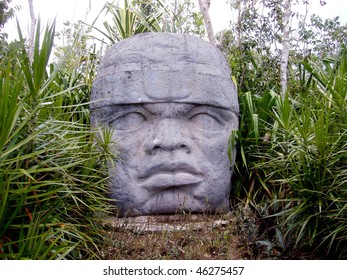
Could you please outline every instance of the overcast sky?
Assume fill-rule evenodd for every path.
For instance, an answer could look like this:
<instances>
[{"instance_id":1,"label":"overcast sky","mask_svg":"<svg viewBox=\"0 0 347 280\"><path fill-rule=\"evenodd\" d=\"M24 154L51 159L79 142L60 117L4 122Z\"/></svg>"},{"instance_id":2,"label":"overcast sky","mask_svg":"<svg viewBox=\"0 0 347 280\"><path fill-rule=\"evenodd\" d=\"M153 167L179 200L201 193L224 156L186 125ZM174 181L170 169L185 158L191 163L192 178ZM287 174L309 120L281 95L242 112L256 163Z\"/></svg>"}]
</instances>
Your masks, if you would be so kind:
<instances>
[{"instance_id":1,"label":"overcast sky","mask_svg":"<svg viewBox=\"0 0 347 280\"><path fill-rule=\"evenodd\" d=\"M98 13L102 8L106 1L100 0L33 0L36 17L40 15L43 24L53 20L56 16L57 20L57 25L56 30L58 31L62 29L62 23L66 21L75 22L81 19L89 23L93 21ZM320 5L321 0L310 0L310 12L315 13L324 18L332 18L336 16L340 17L342 23L346 23L347 19L347 0L323 0L327 3L323 6ZM228 28L230 21L233 17L227 0L211 0L210 15L215 33L223 29ZM21 5L21 10L16 14L21 24L22 30L25 34L29 29L29 19L30 17L27 0L12 0L11 5ZM11 39L17 38L17 34L15 20L11 20L5 27L5 32L9 33ZM293 7L297 10L302 10L302 6L297 6ZM196 4L198 7L198 0L194 0Z\"/></svg>"}]
</instances>

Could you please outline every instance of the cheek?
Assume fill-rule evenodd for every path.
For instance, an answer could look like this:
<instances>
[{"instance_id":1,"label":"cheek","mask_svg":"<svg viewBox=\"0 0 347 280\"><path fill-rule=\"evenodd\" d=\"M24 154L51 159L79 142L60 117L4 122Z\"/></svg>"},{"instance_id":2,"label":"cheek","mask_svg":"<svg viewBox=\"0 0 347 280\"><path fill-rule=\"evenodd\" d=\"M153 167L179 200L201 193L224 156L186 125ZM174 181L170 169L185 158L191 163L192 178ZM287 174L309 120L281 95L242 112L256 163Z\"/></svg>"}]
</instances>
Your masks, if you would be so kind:
<instances>
[{"instance_id":1,"label":"cheek","mask_svg":"<svg viewBox=\"0 0 347 280\"><path fill-rule=\"evenodd\" d=\"M213 169L218 170L222 169L229 168L230 164L229 165L228 150L228 141L230 134L229 130L223 130L221 131L216 131L212 132L206 131L199 131L199 133L194 132L193 140L194 138L194 147L200 155L205 164L209 164Z\"/></svg>"},{"instance_id":2,"label":"cheek","mask_svg":"<svg viewBox=\"0 0 347 280\"><path fill-rule=\"evenodd\" d=\"M143 160L143 131L131 132L115 132L113 139L116 143L115 147L116 147L121 163L118 163L119 166L125 170L130 169L134 170L138 170L139 166Z\"/></svg>"},{"instance_id":3,"label":"cheek","mask_svg":"<svg viewBox=\"0 0 347 280\"><path fill-rule=\"evenodd\" d=\"M121 154L128 154L135 153L136 155L136 152L139 148L143 138L143 136L140 131L133 132L115 131L113 134L112 140L115 141L117 149L118 149Z\"/></svg>"}]
</instances>

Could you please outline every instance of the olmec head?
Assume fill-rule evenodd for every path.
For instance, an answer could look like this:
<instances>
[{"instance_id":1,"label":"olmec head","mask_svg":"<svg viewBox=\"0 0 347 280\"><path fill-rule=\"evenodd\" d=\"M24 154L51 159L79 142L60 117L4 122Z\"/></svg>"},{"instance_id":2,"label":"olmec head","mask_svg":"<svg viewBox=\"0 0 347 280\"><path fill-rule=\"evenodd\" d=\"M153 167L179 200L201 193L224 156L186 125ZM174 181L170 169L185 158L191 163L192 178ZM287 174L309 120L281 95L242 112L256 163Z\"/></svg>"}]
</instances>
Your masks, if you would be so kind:
<instances>
[{"instance_id":1,"label":"olmec head","mask_svg":"<svg viewBox=\"0 0 347 280\"><path fill-rule=\"evenodd\" d=\"M111 194L117 200L122 214L127 213L134 215L175 213L180 211L199 212L225 210L229 205L230 183L231 176L229 159L227 154L228 140L231 130L238 128L238 103L236 89L230 78L230 71L227 63L219 50L203 40L189 35L161 33L143 33L118 43L111 48L102 60L92 92L91 118L93 126L113 127L114 138L122 159L109 167Z\"/></svg>"}]
</instances>

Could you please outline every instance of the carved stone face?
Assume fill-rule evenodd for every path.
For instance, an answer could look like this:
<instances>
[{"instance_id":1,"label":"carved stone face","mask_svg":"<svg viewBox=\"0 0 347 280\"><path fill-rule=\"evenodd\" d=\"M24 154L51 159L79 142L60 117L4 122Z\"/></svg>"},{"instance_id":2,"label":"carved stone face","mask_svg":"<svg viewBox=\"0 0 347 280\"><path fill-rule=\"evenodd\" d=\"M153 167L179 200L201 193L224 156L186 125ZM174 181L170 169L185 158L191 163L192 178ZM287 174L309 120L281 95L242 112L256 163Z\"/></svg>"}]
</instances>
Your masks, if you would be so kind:
<instances>
[{"instance_id":1,"label":"carved stone face","mask_svg":"<svg viewBox=\"0 0 347 280\"><path fill-rule=\"evenodd\" d=\"M231 167L227 152L230 131L238 128L238 107L236 91L230 79L230 71L223 57L216 48L197 38L184 35L160 33L148 33L135 36L116 45L105 57L100 67L97 79L93 87L92 99L93 103L91 119L94 126L111 127L121 159L109 167L111 194L117 200L122 214L138 215L176 213L181 211L198 212L226 210L229 205Z\"/></svg>"}]
</instances>

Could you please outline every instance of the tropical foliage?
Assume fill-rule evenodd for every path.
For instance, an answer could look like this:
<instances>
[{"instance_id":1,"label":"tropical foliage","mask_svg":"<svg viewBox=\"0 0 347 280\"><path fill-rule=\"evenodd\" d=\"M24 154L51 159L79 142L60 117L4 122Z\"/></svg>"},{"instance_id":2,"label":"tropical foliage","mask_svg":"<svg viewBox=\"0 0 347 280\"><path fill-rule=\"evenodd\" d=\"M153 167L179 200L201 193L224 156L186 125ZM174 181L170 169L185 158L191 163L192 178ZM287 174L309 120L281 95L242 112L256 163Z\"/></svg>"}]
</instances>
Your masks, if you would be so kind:
<instances>
[{"instance_id":1,"label":"tropical foliage","mask_svg":"<svg viewBox=\"0 0 347 280\"><path fill-rule=\"evenodd\" d=\"M304 32L307 40L304 45L314 46L312 39L321 46L320 50L312 49L310 55L303 56L304 51L292 50L289 71L289 85L284 99L279 96L279 80L278 71L280 62L278 52L272 52L270 48L256 42L249 42L253 37L242 40L237 44L232 43L233 35L228 33L223 37L228 40L222 46L227 53L238 84L241 116L239 132L232 134L231 143L238 146L234 195L238 200L242 198L244 207L254 210L262 222L263 231L254 240L257 245L264 247L270 252L279 252L282 257L294 256L293 252L297 250L306 250L316 253L322 257L346 258L346 170L346 93L346 74L347 51L341 40L343 33L336 18L330 22L330 33L325 32L325 37L312 35L323 28L322 21L316 16L312 16L313 28ZM257 19L258 14L250 8L249 19ZM329 42L333 42L332 48L324 48ZM274 37L270 32L268 43ZM340 45L340 51L336 51L336 45ZM248 20L241 24L244 29Z\"/></svg>"},{"instance_id":2,"label":"tropical foliage","mask_svg":"<svg viewBox=\"0 0 347 280\"><path fill-rule=\"evenodd\" d=\"M272 220L273 227L266 230L280 231L287 243L281 247L285 253L297 246L321 246L325 253L329 253L337 257L346 257L346 219L347 211L346 172L347 146L346 105L347 49L343 48L338 58L334 60L325 60L326 69L322 71L307 63L301 63L306 73L305 90L291 95L286 95L284 100L276 93L270 92L260 96L252 96L249 92L240 94L242 116L239 133L234 138L238 137L239 149L237 171L243 179L234 183L239 195L245 190L246 204L252 206L263 219Z\"/></svg>"},{"instance_id":3,"label":"tropical foliage","mask_svg":"<svg viewBox=\"0 0 347 280\"><path fill-rule=\"evenodd\" d=\"M1 200L0 211L0 257L8 259L81 259L98 257L98 245L103 239L103 227L100 219L113 210L105 194L107 192L104 156L107 151L107 144L99 145L89 127L88 99L93 73L88 72L68 73L64 72L62 67L64 60L57 64L48 64L53 45L54 31L54 24L46 28L42 38L40 34L40 23L37 24L33 63L30 63L21 33L17 48L1 58L0 85L0 196Z\"/></svg>"},{"instance_id":4,"label":"tropical foliage","mask_svg":"<svg viewBox=\"0 0 347 280\"><path fill-rule=\"evenodd\" d=\"M195 34L200 36L204 36L204 30L202 16L195 9L195 5L191 0L177 1L173 4L168 1L163 0L139 1L134 1L124 0L123 6L115 5L114 2L107 2L91 26L99 32L112 43L128 38L136 34L146 32L163 32L180 33ZM103 21L104 30L95 27L95 24L99 19L102 14L104 19L104 17L110 16L108 21Z\"/></svg>"}]
</instances>

